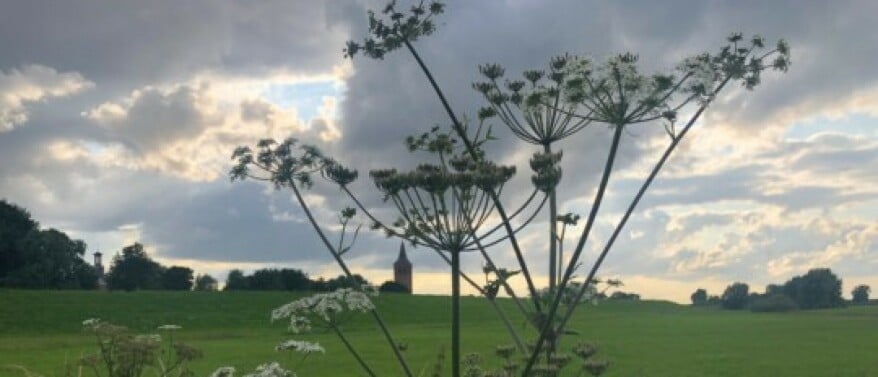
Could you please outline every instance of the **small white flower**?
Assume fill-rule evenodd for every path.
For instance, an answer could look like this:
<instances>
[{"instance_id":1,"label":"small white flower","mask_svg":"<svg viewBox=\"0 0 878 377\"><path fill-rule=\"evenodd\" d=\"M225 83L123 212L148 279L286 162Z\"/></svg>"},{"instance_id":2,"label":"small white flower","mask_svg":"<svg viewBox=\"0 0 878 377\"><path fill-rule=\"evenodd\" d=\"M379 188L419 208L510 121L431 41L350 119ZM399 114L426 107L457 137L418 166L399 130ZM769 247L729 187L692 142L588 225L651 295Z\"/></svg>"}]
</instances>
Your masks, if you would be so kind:
<instances>
[{"instance_id":1,"label":"small white flower","mask_svg":"<svg viewBox=\"0 0 878 377\"><path fill-rule=\"evenodd\" d=\"M345 302L349 310L355 311L366 312L370 310L374 309L374 306L369 298L366 294L359 292L355 291L351 291L346 294L345 298Z\"/></svg>"},{"instance_id":2,"label":"small white flower","mask_svg":"<svg viewBox=\"0 0 878 377\"><path fill-rule=\"evenodd\" d=\"M91 328L95 327L100 321L100 319L96 318L90 318L83 321L82 324L84 327Z\"/></svg>"},{"instance_id":3,"label":"small white flower","mask_svg":"<svg viewBox=\"0 0 878 377\"><path fill-rule=\"evenodd\" d=\"M286 370L281 367L278 362L272 362L263 364L257 367L254 373L247 374L242 377L295 377L295 374L291 371Z\"/></svg>"},{"instance_id":4,"label":"small white flower","mask_svg":"<svg viewBox=\"0 0 878 377\"><path fill-rule=\"evenodd\" d=\"M276 350L279 351L291 350L305 354L318 353L316 352L325 353L325 349L318 343L311 343L306 341L294 340L288 340L283 342L276 346Z\"/></svg>"},{"instance_id":5,"label":"small white flower","mask_svg":"<svg viewBox=\"0 0 878 377\"><path fill-rule=\"evenodd\" d=\"M234 372L235 374L236 370L234 367L225 366L227 367L221 367L215 370L209 377L234 377Z\"/></svg>"},{"instance_id":6,"label":"small white flower","mask_svg":"<svg viewBox=\"0 0 878 377\"><path fill-rule=\"evenodd\" d=\"M167 324L165 325L160 326L156 329L160 330L165 331L170 331L182 329L182 327L178 325Z\"/></svg>"},{"instance_id":7,"label":"small white flower","mask_svg":"<svg viewBox=\"0 0 878 377\"><path fill-rule=\"evenodd\" d=\"M295 315L290 315L290 324L289 328L293 333L298 334L304 332L310 331L311 327L311 321L307 317Z\"/></svg>"}]
</instances>

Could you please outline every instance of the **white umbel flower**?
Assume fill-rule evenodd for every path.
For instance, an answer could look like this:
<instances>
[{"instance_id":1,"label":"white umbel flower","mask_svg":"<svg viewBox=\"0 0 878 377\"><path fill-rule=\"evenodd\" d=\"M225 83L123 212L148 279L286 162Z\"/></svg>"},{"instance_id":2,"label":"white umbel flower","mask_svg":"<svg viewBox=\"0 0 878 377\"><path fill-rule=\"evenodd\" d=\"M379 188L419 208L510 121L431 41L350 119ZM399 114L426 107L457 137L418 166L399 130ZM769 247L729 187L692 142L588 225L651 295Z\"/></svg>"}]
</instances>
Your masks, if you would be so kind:
<instances>
[{"instance_id":1,"label":"white umbel flower","mask_svg":"<svg viewBox=\"0 0 878 377\"><path fill-rule=\"evenodd\" d=\"M290 350L305 354L318 353L316 352L325 353L325 349L318 343L313 343L305 341L297 340L288 340L279 344L276 348L277 351L281 351Z\"/></svg>"},{"instance_id":2,"label":"white umbel flower","mask_svg":"<svg viewBox=\"0 0 878 377\"><path fill-rule=\"evenodd\" d=\"M291 371L286 370L280 366L280 364L276 362L272 362L263 364L257 367L255 372L244 375L243 377L295 377L296 375Z\"/></svg>"},{"instance_id":3,"label":"white umbel flower","mask_svg":"<svg viewBox=\"0 0 878 377\"><path fill-rule=\"evenodd\" d=\"M182 327L178 325L167 324L165 325L160 326L156 329L163 331L172 331L182 329Z\"/></svg>"},{"instance_id":4,"label":"white umbel flower","mask_svg":"<svg viewBox=\"0 0 878 377\"><path fill-rule=\"evenodd\" d=\"M344 288L328 293L320 293L291 302L275 309L271 313L271 321L289 318L290 322L290 329L295 333L311 330L311 318L316 317L326 322L331 322L337 314L347 310L355 312L366 312L375 308L369 297L372 292L363 292L348 288Z\"/></svg>"},{"instance_id":5,"label":"white umbel flower","mask_svg":"<svg viewBox=\"0 0 878 377\"><path fill-rule=\"evenodd\" d=\"M221 367L217 369L211 374L210 373L209 377L234 377L234 375L236 371L237 370L233 367L225 366L227 367Z\"/></svg>"}]
</instances>

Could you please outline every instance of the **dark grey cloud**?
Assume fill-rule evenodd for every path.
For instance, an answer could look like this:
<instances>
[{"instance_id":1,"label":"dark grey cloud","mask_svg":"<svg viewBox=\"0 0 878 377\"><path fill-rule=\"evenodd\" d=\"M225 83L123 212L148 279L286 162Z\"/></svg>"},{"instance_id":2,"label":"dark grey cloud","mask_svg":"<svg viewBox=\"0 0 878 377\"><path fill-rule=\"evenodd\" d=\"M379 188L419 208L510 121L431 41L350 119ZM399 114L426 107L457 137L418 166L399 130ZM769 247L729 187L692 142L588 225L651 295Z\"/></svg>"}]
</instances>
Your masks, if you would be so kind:
<instances>
[{"instance_id":1,"label":"dark grey cloud","mask_svg":"<svg viewBox=\"0 0 878 377\"><path fill-rule=\"evenodd\" d=\"M83 1L7 2L0 7L0 71L40 64L60 72L75 72L96 85L92 90L27 105L28 124L0 135L0 187L2 195L29 208L44 224L84 232L110 232L125 224L141 224L143 241L160 245L162 256L209 261L280 263L325 263L328 259L287 193L274 193L259 184L228 184L220 174L216 180L195 182L154 167L90 160L84 157L54 159L50 147L61 141L90 148L121 144L144 153L236 122L206 121L193 96L199 95L191 82L199 75L212 74L215 79L263 76L279 70L297 74L324 74L341 63L343 41L366 34L365 7L381 3L299 1L246 3L183 2L101 2ZM858 91L876 87L876 4L868 1L816 2L696 2L690 1L603 3L569 0L546 5L540 2L452 2L436 34L416 44L459 115L472 117L484 101L469 87L478 78L478 63L502 62L510 75L545 65L551 56L566 52L590 54L597 58L627 50L638 52L647 71L670 68L682 57L719 46L730 31L759 32L771 40L785 36L793 45L793 66L786 76L770 74L755 92L741 95L734 89L712 106L704 126L744 125L739 136L757 134L772 118L806 116ZM877 153L872 139L855 140L846 136L826 135L811 140L780 141L748 162L709 172L697 171L685 144L671 162L673 168L659 177L607 262L609 273L670 273L676 264L726 258L731 262L690 276L734 276L792 253L816 252L845 236L838 234L809 238L809 227L766 223L743 235L748 220L710 209L719 202L745 202L790 211L789 216L870 199ZM361 170L355 188L384 219L393 219L368 180L368 169L390 166L409 167L424 157L405 152L403 138L449 122L413 58L399 51L378 62L357 58L339 108L341 140L321 144L327 151ZM634 176L646 173L663 130L650 124L628 130L612 184L587 257L592 258L641 182ZM559 145L564 151L561 211L587 212L612 133L604 125L594 125ZM525 161L538 148L518 143L499 124L494 127L501 140L488 147L492 157L518 165L519 171L505 198L513 208L529 191L530 172ZM375 234L362 235L354 261L365 268L384 268L396 255L397 242ZM723 228L716 243L741 254L718 254L708 248L691 248L672 257L654 256L671 241L685 242L686 235ZM252 100L231 104L241 125L271 122L276 111L268 102ZM102 127L80 114L106 103L123 104L132 98L125 123ZM351 204L336 190L317 185L322 200L315 210L330 223L336 210ZM228 152L215 150L270 131L268 126L239 133L222 133L203 153L224 157ZM543 264L542 234L521 234L529 260ZM410 254L420 268L442 270L444 265L428 250L416 249ZM704 206L704 213L682 215L668 209L678 205ZM794 174L807 174L830 181L795 182ZM837 176L860 177L861 187L838 182ZM508 266L514 265L507 249L494 251ZM681 225L677 233L666 229L671 221ZM872 235L849 224L850 233ZM710 138L710 134L694 132L690 138ZM329 127L326 119L316 119L315 125ZM304 134L314 143L317 133ZM750 216L765 215L754 209Z\"/></svg>"}]
</instances>

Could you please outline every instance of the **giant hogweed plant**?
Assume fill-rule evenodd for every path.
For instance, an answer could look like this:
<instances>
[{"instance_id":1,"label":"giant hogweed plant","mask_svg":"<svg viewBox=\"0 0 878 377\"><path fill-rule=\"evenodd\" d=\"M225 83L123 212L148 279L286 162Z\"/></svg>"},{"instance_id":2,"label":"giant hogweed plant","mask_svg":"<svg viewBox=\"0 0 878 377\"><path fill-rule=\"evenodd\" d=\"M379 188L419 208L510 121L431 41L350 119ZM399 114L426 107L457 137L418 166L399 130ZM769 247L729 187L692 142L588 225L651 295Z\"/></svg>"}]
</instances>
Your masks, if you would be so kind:
<instances>
[{"instance_id":1,"label":"giant hogweed plant","mask_svg":"<svg viewBox=\"0 0 878 377\"><path fill-rule=\"evenodd\" d=\"M731 34L717 52L693 55L669 71L647 74L638 66L639 56L627 52L601 60L568 54L552 57L545 68L523 71L520 76L509 76L499 63L478 66L483 79L471 85L485 100L471 121L453 108L432 72L417 50L416 43L436 30L434 19L446 11L443 3L422 1L405 10L392 2L379 12L368 12L368 38L348 42L343 53L351 59L359 55L378 60L400 49L410 54L447 115L448 129L436 128L405 140L408 150L429 157L412 171L400 171L392 167L370 171L369 176L382 199L398 216L385 222L364 205L353 185L360 174L312 146L299 144L298 140L262 140L253 148L240 146L233 154L232 179L258 179L292 191L321 241L346 275L352 276L344 256L352 248L344 243L344 231L337 245L327 238L325 225L316 220L301 191L312 188L318 175L341 190L356 207L341 211L344 226L359 211L370 220L373 229L432 250L451 267L452 299L451 348L451 375L457 377L476 369L473 357L463 361L460 352L460 284L465 281L488 300L507 329L521 364L514 363L505 350L503 354L509 365L503 375L556 375L568 358L557 348L562 337L575 333L566 327L579 304L596 292L598 270L645 193L677 147L719 94L732 82L753 90L766 70L786 71L790 65L788 44L782 40L770 45L759 35L746 38L740 33ZM639 124L663 128L669 141L594 261L588 266L580 260L600 210L626 129ZM562 257L566 227L576 225L581 216L570 213L559 215L557 186L563 177L561 144L573 140L586 126L608 129L608 151L592 204L568 258ZM518 170L513 166L503 166L490 160L484 145L495 139L491 125L502 123L515 138L536 148L529 162L533 190L520 205L510 207L503 200L503 190ZM542 213L547 216L547 244L532 252L547 253L546 266L528 266L519 236ZM494 300L502 289L530 321L525 339ZM396 340L373 305L363 309L371 313L405 376L413 376ZM467 251L481 255L484 272L493 277L482 286L464 273L459 257ZM588 359L581 370L597 376L607 367L606 361ZM549 287L541 291L535 284L532 271L539 269L549 276ZM516 265L500 266L495 262L498 253L512 251ZM509 281L521 278L527 292L517 293ZM347 347L369 375L375 374L351 347ZM602 281L613 286L619 281Z\"/></svg>"}]
</instances>

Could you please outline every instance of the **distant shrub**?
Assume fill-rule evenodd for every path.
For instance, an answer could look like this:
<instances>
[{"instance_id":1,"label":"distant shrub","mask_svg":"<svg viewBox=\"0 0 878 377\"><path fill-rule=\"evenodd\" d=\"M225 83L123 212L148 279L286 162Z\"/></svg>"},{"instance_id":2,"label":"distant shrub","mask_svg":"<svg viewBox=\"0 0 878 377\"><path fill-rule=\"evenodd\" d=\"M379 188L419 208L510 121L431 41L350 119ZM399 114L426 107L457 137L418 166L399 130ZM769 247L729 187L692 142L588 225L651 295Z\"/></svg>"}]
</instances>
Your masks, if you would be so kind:
<instances>
[{"instance_id":1,"label":"distant shrub","mask_svg":"<svg viewBox=\"0 0 878 377\"><path fill-rule=\"evenodd\" d=\"M640 295L635 293L630 293L619 291L617 291L613 293L609 296L610 301L611 300L623 300L636 301L640 300Z\"/></svg>"},{"instance_id":2,"label":"distant shrub","mask_svg":"<svg viewBox=\"0 0 878 377\"><path fill-rule=\"evenodd\" d=\"M768 295L762 295L750 302L750 310L754 312L786 312L798 309L798 307L794 300L783 294L772 294Z\"/></svg>"},{"instance_id":3,"label":"distant shrub","mask_svg":"<svg viewBox=\"0 0 878 377\"><path fill-rule=\"evenodd\" d=\"M379 292L402 293L411 293L407 287L397 282L388 280L383 283L379 288Z\"/></svg>"}]
</instances>

